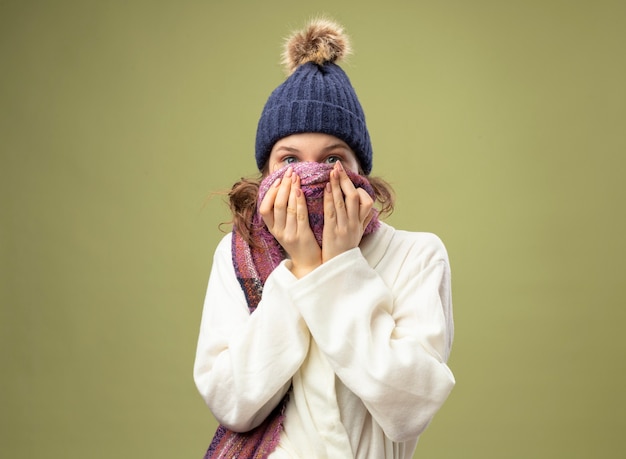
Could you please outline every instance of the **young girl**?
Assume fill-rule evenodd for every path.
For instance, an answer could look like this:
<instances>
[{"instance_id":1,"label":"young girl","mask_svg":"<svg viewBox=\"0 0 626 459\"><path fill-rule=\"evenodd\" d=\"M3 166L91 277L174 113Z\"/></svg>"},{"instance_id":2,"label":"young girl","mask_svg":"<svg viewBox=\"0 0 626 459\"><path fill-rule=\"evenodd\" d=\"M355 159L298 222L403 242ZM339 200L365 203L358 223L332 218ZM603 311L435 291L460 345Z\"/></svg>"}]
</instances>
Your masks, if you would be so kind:
<instances>
[{"instance_id":1,"label":"young girl","mask_svg":"<svg viewBox=\"0 0 626 459\"><path fill-rule=\"evenodd\" d=\"M291 74L269 97L258 123L255 157L262 178L237 182L230 194L234 230L223 238L216 250L203 310L194 371L197 388L220 424L205 458L411 458L420 435L447 398L455 382L447 363L453 336L449 261L443 244L434 234L399 231L380 221L379 216L394 209L390 186L369 176L372 166L372 149L363 111L349 79L337 63L350 49L341 27L327 20L317 20L287 42L284 58Z\"/></svg>"}]
</instances>

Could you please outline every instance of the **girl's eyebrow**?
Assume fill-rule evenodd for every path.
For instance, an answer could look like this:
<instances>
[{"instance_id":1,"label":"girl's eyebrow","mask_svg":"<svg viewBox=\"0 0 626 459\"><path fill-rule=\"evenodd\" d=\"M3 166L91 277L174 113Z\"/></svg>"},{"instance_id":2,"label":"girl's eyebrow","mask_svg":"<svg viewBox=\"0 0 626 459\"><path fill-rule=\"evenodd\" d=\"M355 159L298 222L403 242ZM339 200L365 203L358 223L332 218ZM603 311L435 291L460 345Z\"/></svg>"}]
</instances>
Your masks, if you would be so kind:
<instances>
[{"instance_id":1,"label":"girl's eyebrow","mask_svg":"<svg viewBox=\"0 0 626 459\"><path fill-rule=\"evenodd\" d=\"M327 151L333 150L338 148L345 149L350 149L345 144L341 143L336 143L326 147L322 150Z\"/></svg>"},{"instance_id":2,"label":"girl's eyebrow","mask_svg":"<svg viewBox=\"0 0 626 459\"><path fill-rule=\"evenodd\" d=\"M295 148L296 147L284 146L280 146L275 150L278 151L285 150L291 153L299 153L299 149Z\"/></svg>"},{"instance_id":3,"label":"girl's eyebrow","mask_svg":"<svg viewBox=\"0 0 626 459\"><path fill-rule=\"evenodd\" d=\"M351 150L348 146L343 143L335 143L322 148L323 153L337 149ZM275 151L286 151L290 153L300 153L300 149L294 146L282 145L277 147Z\"/></svg>"}]
</instances>

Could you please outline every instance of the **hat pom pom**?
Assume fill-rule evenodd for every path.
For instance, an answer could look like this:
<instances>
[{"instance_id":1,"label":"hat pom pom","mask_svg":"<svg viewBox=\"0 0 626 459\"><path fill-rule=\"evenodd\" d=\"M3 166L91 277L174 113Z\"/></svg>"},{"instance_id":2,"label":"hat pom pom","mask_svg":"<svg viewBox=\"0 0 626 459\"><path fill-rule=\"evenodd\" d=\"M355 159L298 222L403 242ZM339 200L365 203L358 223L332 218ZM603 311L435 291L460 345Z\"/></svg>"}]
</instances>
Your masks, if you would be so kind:
<instances>
[{"instance_id":1,"label":"hat pom pom","mask_svg":"<svg viewBox=\"0 0 626 459\"><path fill-rule=\"evenodd\" d=\"M349 40L342 27L337 23L327 19L319 18L310 22L306 28L301 31L295 33L286 41L283 56L283 62L289 75L293 73L297 67L306 63L310 62L320 65L327 63L333 63L339 61L344 57L350 54L351 50Z\"/></svg>"}]
</instances>

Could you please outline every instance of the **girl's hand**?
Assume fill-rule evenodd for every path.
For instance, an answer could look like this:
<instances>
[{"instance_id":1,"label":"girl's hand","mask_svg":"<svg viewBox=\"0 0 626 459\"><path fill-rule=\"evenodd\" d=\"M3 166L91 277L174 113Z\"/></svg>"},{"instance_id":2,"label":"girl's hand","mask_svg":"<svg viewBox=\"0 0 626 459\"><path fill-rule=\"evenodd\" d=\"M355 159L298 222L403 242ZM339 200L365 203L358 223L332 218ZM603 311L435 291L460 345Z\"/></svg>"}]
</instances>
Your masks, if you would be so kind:
<instances>
[{"instance_id":1,"label":"girl's hand","mask_svg":"<svg viewBox=\"0 0 626 459\"><path fill-rule=\"evenodd\" d=\"M259 208L260 214L271 233L287 253L291 261L291 271L298 279L322 264L321 250L310 227L308 216L308 211L305 197L300 187L300 179L298 175L293 173L293 169L289 167L283 176L275 181L265 195Z\"/></svg>"},{"instance_id":2,"label":"girl's hand","mask_svg":"<svg viewBox=\"0 0 626 459\"><path fill-rule=\"evenodd\" d=\"M332 258L359 245L365 229L373 217L373 200L366 191L361 188L356 188L348 176L340 162L337 162L330 176L330 181L326 188L324 195L324 226L322 244L322 261L326 262Z\"/></svg>"}]
</instances>

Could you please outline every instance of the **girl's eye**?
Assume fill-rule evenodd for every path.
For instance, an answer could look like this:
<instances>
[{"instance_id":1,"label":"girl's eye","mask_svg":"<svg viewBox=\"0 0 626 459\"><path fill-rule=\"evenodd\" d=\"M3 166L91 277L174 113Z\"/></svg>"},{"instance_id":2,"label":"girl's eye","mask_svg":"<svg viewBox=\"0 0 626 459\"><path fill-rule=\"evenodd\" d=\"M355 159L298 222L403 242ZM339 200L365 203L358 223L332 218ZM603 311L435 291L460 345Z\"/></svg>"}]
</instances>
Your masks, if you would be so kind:
<instances>
[{"instance_id":1,"label":"girl's eye","mask_svg":"<svg viewBox=\"0 0 626 459\"><path fill-rule=\"evenodd\" d=\"M330 156L326 158L325 162L329 164L333 164L342 159L338 156Z\"/></svg>"},{"instance_id":2,"label":"girl's eye","mask_svg":"<svg viewBox=\"0 0 626 459\"><path fill-rule=\"evenodd\" d=\"M288 157L286 157L283 159L283 163L286 164L292 164L297 162L297 158L292 156Z\"/></svg>"}]
</instances>

